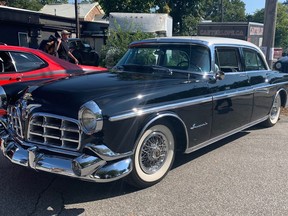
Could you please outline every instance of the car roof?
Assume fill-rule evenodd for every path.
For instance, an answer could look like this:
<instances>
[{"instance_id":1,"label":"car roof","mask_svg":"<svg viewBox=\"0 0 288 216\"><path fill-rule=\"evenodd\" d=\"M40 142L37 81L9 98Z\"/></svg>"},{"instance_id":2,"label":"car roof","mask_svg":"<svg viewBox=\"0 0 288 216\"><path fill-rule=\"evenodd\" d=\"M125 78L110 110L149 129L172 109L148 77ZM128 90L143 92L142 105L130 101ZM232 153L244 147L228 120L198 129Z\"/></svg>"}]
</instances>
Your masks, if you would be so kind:
<instances>
[{"instance_id":1,"label":"car roof","mask_svg":"<svg viewBox=\"0 0 288 216\"><path fill-rule=\"evenodd\" d=\"M7 45L0 45L0 50L10 50L25 51L31 52L35 51L35 49L26 47L19 46Z\"/></svg>"},{"instance_id":2,"label":"car roof","mask_svg":"<svg viewBox=\"0 0 288 216\"><path fill-rule=\"evenodd\" d=\"M146 39L139 41L132 42L130 45L132 46L141 43L196 43L205 45L209 46L210 45L229 45L246 46L255 47L253 48L260 49L256 45L250 42L238 39L220 37L216 37L198 36L174 36L172 37L163 37Z\"/></svg>"}]
</instances>

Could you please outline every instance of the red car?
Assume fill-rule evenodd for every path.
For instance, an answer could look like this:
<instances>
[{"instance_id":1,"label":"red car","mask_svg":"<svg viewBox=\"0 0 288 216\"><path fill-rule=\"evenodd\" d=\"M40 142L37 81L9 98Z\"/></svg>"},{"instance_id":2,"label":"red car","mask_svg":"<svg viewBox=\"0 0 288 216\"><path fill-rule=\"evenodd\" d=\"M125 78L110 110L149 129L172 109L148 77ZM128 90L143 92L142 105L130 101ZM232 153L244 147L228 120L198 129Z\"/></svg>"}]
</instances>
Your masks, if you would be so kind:
<instances>
[{"instance_id":1,"label":"red car","mask_svg":"<svg viewBox=\"0 0 288 216\"><path fill-rule=\"evenodd\" d=\"M14 82L25 81L42 80L54 78L59 78L63 77L68 76L74 73L79 73L97 71L105 71L106 68L91 66L81 65L77 65L63 60L48 54L40 50L33 49L24 47L13 46L9 46L2 44L0 47L0 85L4 85L14 83Z\"/></svg>"}]
</instances>

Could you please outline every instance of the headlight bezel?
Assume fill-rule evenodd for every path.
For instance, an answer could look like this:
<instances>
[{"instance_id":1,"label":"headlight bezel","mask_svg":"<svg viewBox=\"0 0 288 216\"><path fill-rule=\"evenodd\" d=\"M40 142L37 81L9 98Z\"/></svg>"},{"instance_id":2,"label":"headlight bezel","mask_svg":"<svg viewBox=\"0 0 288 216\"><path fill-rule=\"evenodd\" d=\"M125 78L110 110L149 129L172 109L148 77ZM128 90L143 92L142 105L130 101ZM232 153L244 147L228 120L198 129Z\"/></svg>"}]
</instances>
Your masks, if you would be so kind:
<instances>
[{"instance_id":1,"label":"headlight bezel","mask_svg":"<svg viewBox=\"0 0 288 216\"><path fill-rule=\"evenodd\" d=\"M80 109L78 113L78 118L80 125L81 129L85 134L90 135L91 135L102 130L103 126L103 122L102 111L98 105L93 101L88 101L80 107ZM82 118L87 114L92 116L95 122L89 123L89 119L86 123L85 124L86 118ZM87 122L91 125L89 127L87 124ZM91 126L92 124L92 128Z\"/></svg>"},{"instance_id":2,"label":"headlight bezel","mask_svg":"<svg viewBox=\"0 0 288 216\"><path fill-rule=\"evenodd\" d=\"M7 109L7 96L5 91L3 87L1 85L0 88L0 109Z\"/></svg>"},{"instance_id":3,"label":"headlight bezel","mask_svg":"<svg viewBox=\"0 0 288 216\"><path fill-rule=\"evenodd\" d=\"M282 63L278 61L278 62L275 63L275 68L276 70L280 70L282 67Z\"/></svg>"}]
</instances>

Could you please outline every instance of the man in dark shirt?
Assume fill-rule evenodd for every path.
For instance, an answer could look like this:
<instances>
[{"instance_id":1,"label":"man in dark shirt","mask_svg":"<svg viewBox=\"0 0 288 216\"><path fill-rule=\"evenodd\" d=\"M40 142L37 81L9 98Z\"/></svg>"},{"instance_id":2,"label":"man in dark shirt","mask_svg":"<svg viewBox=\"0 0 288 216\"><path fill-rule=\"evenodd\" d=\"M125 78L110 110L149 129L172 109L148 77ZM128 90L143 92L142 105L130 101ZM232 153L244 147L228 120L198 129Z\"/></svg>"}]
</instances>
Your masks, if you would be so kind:
<instances>
[{"instance_id":1,"label":"man in dark shirt","mask_svg":"<svg viewBox=\"0 0 288 216\"><path fill-rule=\"evenodd\" d=\"M77 59L74 56L69 50L68 42L68 38L70 34L71 33L66 30L63 30L61 33L61 38L58 39L58 43L57 47L58 57L67 61L69 61L69 57L73 59L76 65L77 64L79 63Z\"/></svg>"}]
</instances>

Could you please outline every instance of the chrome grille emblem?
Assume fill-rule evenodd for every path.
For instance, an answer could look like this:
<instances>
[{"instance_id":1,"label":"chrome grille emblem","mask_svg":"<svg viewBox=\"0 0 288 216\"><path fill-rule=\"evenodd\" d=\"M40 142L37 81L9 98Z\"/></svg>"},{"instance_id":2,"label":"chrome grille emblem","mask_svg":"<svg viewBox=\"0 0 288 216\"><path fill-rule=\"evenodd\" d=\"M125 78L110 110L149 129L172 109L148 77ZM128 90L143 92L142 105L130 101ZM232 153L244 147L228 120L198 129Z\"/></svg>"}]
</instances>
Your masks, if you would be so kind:
<instances>
[{"instance_id":1,"label":"chrome grille emblem","mask_svg":"<svg viewBox=\"0 0 288 216\"><path fill-rule=\"evenodd\" d=\"M16 135L23 139L24 139L23 128L23 126L21 120L21 111L19 103L16 107L12 106L8 107L8 120L10 128L16 133Z\"/></svg>"},{"instance_id":2,"label":"chrome grille emblem","mask_svg":"<svg viewBox=\"0 0 288 216\"><path fill-rule=\"evenodd\" d=\"M25 120L26 117L27 119L27 101L25 100L21 100L19 103L19 107L21 114L21 119L24 120Z\"/></svg>"}]
</instances>

